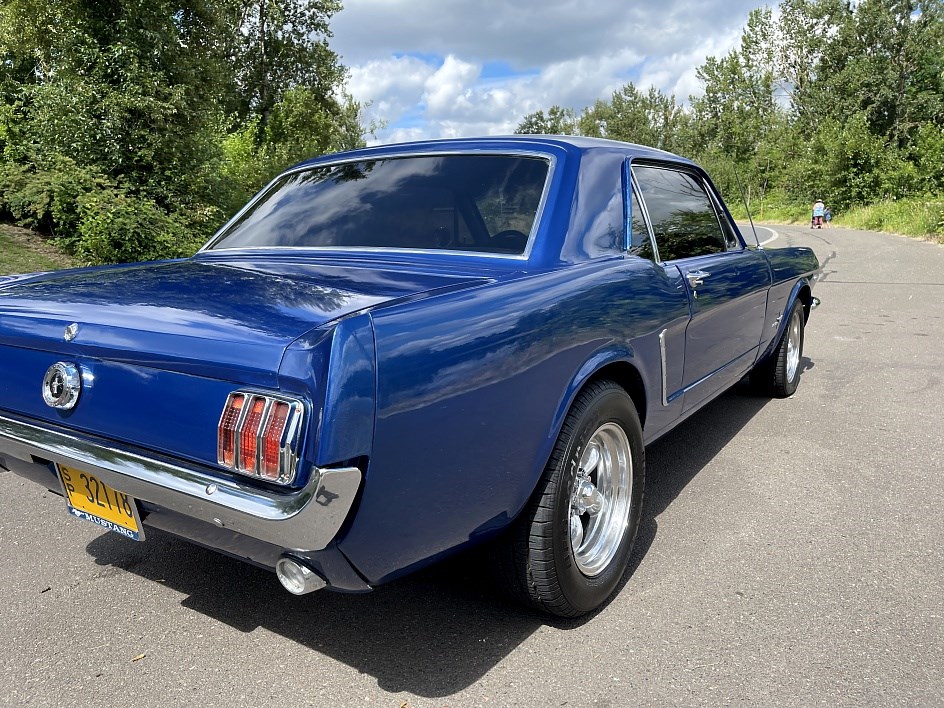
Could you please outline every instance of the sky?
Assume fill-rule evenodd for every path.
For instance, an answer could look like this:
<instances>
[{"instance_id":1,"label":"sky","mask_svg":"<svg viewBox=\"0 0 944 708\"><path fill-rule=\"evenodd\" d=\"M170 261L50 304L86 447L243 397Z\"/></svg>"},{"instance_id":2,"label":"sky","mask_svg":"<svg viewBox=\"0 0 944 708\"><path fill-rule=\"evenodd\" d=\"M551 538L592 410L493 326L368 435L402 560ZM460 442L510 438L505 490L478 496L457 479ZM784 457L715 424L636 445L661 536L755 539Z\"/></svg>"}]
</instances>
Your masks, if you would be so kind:
<instances>
[{"instance_id":1,"label":"sky","mask_svg":"<svg viewBox=\"0 0 944 708\"><path fill-rule=\"evenodd\" d=\"M367 142L386 143L408 140L512 133L524 115L556 104L579 111L599 99L608 99L614 91L630 81L643 91L652 85L682 102L702 91L695 72L708 56L722 56L737 45L751 10L764 4L756 0L516 0L344 0L344 8L332 19L332 45L350 71L348 89L355 99L367 105L363 118L385 123Z\"/></svg>"}]
</instances>

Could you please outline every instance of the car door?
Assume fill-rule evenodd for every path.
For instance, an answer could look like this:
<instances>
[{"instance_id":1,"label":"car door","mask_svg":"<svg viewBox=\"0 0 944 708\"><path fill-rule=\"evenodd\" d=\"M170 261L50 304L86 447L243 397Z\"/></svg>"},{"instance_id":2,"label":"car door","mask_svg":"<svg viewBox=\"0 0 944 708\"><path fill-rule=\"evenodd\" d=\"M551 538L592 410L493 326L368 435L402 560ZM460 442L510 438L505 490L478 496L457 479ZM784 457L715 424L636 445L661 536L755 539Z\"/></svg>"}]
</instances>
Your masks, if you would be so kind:
<instances>
[{"instance_id":1,"label":"car door","mask_svg":"<svg viewBox=\"0 0 944 708\"><path fill-rule=\"evenodd\" d=\"M692 316L686 331L683 373L684 409L689 409L736 381L748 371L756 357L764 322L767 294L771 278L767 261L761 253L746 248L700 174L683 166L633 164L632 172L651 223L660 262L679 268L689 294Z\"/></svg>"}]
</instances>

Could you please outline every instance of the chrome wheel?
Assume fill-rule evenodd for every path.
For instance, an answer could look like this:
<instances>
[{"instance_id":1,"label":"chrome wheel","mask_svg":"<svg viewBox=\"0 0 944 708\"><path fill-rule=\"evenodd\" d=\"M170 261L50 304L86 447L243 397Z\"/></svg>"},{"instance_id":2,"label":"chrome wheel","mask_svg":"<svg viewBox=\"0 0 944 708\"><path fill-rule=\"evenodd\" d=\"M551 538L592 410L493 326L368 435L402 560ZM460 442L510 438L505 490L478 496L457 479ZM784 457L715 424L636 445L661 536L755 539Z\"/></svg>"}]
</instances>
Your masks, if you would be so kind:
<instances>
[{"instance_id":1,"label":"chrome wheel","mask_svg":"<svg viewBox=\"0 0 944 708\"><path fill-rule=\"evenodd\" d=\"M604 571L617 553L628 526L633 484L633 463L630 442L622 427L614 423L604 423L593 433L580 459L570 504L570 538L573 555L579 569L585 576L592 577Z\"/></svg>"},{"instance_id":2,"label":"chrome wheel","mask_svg":"<svg viewBox=\"0 0 944 708\"><path fill-rule=\"evenodd\" d=\"M801 310L795 310L790 322L789 327L787 343L786 364L786 377L787 381L793 381L796 375L801 355L802 341L802 337Z\"/></svg>"}]
</instances>

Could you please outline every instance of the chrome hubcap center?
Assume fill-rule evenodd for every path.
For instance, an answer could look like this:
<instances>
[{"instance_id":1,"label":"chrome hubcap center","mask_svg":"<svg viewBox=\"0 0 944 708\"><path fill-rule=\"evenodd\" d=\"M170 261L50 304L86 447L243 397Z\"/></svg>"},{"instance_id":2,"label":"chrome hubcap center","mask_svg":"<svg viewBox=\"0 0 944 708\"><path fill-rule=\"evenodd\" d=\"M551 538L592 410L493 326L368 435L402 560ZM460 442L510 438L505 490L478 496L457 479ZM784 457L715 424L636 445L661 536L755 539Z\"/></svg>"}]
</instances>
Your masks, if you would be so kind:
<instances>
[{"instance_id":1,"label":"chrome hubcap center","mask_svg":"<svg viewBox=\"0 0 944 708\"><path fill-rule=\"evenodd\" d=\"M592 515L596 515L602 509L603 501L603 496L595 486L589 479L585 478L578 481L573 507L578 515L585 513Z\"/></svg>"}]
</instances>

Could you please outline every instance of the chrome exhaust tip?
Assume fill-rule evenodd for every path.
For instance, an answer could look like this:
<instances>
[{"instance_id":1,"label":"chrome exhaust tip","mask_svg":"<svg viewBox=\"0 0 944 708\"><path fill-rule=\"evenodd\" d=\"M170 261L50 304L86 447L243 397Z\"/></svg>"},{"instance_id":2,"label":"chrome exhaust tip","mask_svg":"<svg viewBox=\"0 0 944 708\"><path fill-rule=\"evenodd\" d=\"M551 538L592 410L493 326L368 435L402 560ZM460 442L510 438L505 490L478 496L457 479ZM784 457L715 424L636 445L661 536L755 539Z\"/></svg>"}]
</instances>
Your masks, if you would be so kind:
<instances>
[{"instance_id":1,"label":"chrome exhaust tip","mask_svg":"<svg viewBox=\"0 0 944 708\"><path fill-rule=\"evenodd\" d=\"M276 574L281 584L286 590L295 595L303 595L326 587L327 583L321 576L297 560L287 555L279 558L276 564Z\"/></svg>"}]
</instances>

